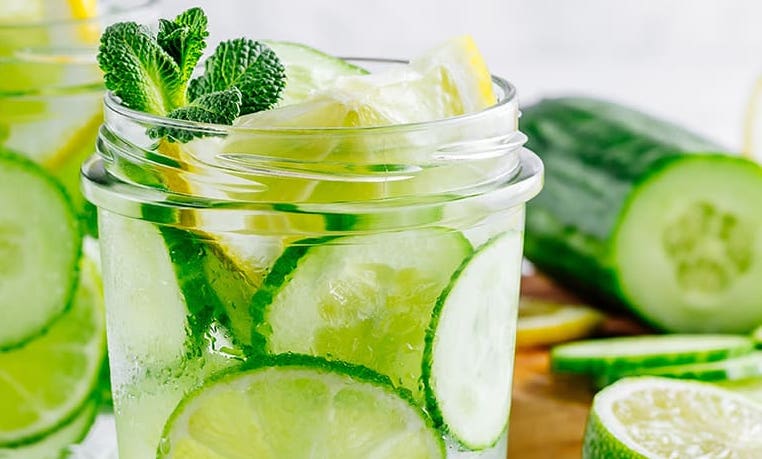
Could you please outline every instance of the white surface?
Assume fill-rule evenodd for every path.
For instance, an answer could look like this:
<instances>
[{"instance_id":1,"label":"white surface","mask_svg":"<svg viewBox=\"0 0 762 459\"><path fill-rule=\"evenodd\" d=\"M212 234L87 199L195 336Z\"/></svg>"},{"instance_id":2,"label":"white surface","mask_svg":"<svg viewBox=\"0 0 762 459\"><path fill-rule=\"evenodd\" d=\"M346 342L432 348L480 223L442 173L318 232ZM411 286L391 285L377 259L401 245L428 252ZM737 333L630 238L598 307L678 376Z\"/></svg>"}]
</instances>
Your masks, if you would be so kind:
<instances>
[{"instance_id":1,"label":"white surface","mask_svg":"<svg viewBox=\"0 0 762 459\"><path fill-rule=\"evenodd\" d=\"M571 93L596 95L625 102L693 128L733 149L740 148L743 113L753 82L762 69L762 3L757 0L645 0L633 1L585 0L393 0L377 1L347 0L165 0L162 10L167 15L196 4L209 11L214 39L245 35L255 38L273 38L307 42L334 54L388 57L409 57L458 33L473 33L494 71L515 82L525 104L544 96Z\"/></svg>"}]
</instances>

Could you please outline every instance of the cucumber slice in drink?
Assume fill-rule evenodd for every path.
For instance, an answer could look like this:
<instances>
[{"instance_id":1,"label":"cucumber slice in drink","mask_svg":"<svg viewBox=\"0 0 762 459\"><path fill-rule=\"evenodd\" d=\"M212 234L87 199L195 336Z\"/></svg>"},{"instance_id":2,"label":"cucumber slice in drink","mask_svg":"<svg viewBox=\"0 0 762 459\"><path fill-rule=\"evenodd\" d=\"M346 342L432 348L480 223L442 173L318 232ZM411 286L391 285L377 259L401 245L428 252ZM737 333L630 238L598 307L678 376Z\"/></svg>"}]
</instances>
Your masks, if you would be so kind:
<instances>
[{"instance_id":1,"label":"cucumber slice in drink","mask_svg":"<svg viewBox=\"0 0 762 459\"><path fill-rule=\"evenodd\" d=\"M624 337L581 341L557 346L551 350L551 366L554 371L561 372L596 374L618 373L662 366L716 361L751 353L753 346L752 341L747 337L735 335L686 335L677 334L671 335Z\"/></svg>"},{"instance_id":2,"label":"cucumber slice in drink","mask_svg":"<svg viewBox=\"0 0 762 459\"><path fill-rule=\"evenodd\" d=\"M472 250L467 240L458 232L441 228L362 236L352 236L323 240L307 240L290 246L279 259L252 301L252 314L259 323L254 330L261 336L251 339L264 341L265 351L276 354L289 352L314 355L363 365L391 378L394 384L410 390L418 401L422 398L419 384L425 332L437 299L456 269Z\"/></svg>"},{"instance_id":3,"label":"cucumber slice in drink","mask_svg":"<svg viewBox=\"0 0 762 459\"><path fill-rule=\"evenodd\" d=\"M522 240L521 233L509 232L494 238L478 249L460 267L439 299L427 331L423 367L423 375L427 405L436 423L465 447L474 450L488 448L496 443L506 428L510 409L512 374L513 370L515 326L518 305Z\"/></svg>"},{"instance_id":4,"label":"cucumber slice in drink","mask_svg":"<svg viewBox=\"0 0 762 459\"><path fill-rule=\"evenodd\" d=\"M280 106L288 105L306 100L316 90L330 86L339 77L349 75L361 75L368 74L367 70L343 60L302 44L282 41L266 41L266 43L276 54L286 70L287 82L281 97Z\"/></svg>"},{"instance_id":5,"label":"cucumber slice in drink","mask_svg":"<svg viewBox=\"0 0 762 459\"><path fill-rule=\"evenodd\" d=\"M757 458L762 450L762 437L759 433L762 422L762 406L745 397L709 384L661 378L644 377L624 379L610 386L596 395L586 429L582 455L583 459L676 458Z\"/></svg>"},{"instance_id":6,"label":"cucumber slice in drink","mask_svg":"<svg viewBox=\"0 0 762 459\"><path fill-rule=\"evenodd\" d=\"M71 308L47 330L45 334L27 343L23 347L0 353L0 439L0 447L13 447L35 441L69 422L85 406L96 387L105 356L105 329L102 290L98 273L90 261L84 259L78 288Z\"/></svg>"},{"instance_id":7,"label":"cucumber slice in drink","mask_svg":"<svg viewBox=\"0 0 762 459\"><path fill-rule=\"evenodd\" d=\"M653 376L668 377L680 379L690 379L714 382L718 381L737 380L762 376L762 352L753 352L749 354L727 359L710 362L644 368L623 373L602 374L596 381L598 387L603 387L625 377L632 376Z\"/></svg>"},{"instance_id":8,"label":"cucumber slice in drink","mask_svg":"<svg viewBox=\"0 0 762 459\"><path fill-rule=\"evenodd\" d=\"M282 355L264 359L256 367L243 371L229 372L212 380L183 399L165 426L164 437L158 449L158 458L232 458L255 457L263 459L331 458L336 459L367 458L383 459L444 458L444 442L424 412L414 404L408 393L396 390L387 378L365 368L299 355Z\"/></svg>"},{"instance_id":9,"label":"cucumber slice in drink","mask_svg":"<svg viewBox=\"0 0 762 459\"><path fill-rule=\"evenodd\" d=\"M80 257L81 237L76 214L68 197L57 181L36 164L21 156L0 150L0 306L0 350L20 346L41 333L66 311L71 301L77 283L78 263Z\"/></svg>"},{"instance_id":10,"label":"cucumber slice in drink","mask_svg":"<svg viewBox=\"0 0 762 459\"><path fill-rule=\"evenodd\" d=\"M99 406L96 400L92 400L85 405L75 416L71 421L52 432L34 441L11 448L0 447L0 459L60 459L68 456L67 451L68 447L83 440L94 422Z\"/></svg>"},{"instance_id":11,"label":"cucumber slice in drink","mask_svg":"<svg viewBox=\"0 0 762 459\"><path fill-rule=\"evenodd\" d=\"M161 368L174 362L179 362L186 349L187 309L175 275L175 269L160 231L155 225L101 210L99 214L99 222L106 300L115 317L119 317L120 325L110 332L109 343L113 356L132 356L132 361L111 360L111 371L124 376L116 379L130 380L126 374L148 366ZM128 259L133 255L138 259Z\"/></svg>"}]
</instances>

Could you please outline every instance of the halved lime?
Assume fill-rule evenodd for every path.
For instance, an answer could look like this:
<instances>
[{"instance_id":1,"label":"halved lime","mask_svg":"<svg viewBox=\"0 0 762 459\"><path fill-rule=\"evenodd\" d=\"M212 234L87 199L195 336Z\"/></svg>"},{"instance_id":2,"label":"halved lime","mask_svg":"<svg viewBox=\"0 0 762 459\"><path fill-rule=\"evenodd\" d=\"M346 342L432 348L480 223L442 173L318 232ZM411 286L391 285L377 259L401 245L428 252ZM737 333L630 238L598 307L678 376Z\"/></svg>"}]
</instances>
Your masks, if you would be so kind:
<instances>
[{"instance_id":1,"label":"halved lime","mask_svg":"<svg viewBox=\"0 0 762 459\"><path fill-rule=\"evenodd\" d=\"M519 305L516 341L517 346L533 346L553 344L581 338L588 336L599 326L603 319L603 314L585 305L566 304L529 298L523 298Z\"/></svg>"},{"instance_id":2,"label":"halved lime","mask_svg":"<svg viewBox=\"0 0 762 459\"><path fill-rule=\"evenodd\" d=\"M243 371L230 372L209 382L183 399L165 426L164 437L158 451L159 458L214 458L219 459L253 457L264 459L330 458L334 459L365 458L385 459L444 458L444 442L424 412L413 403L407 394L395 390L388 379L365 368L297 355L282 355L265 359L253 368Z\"/></svg>"},{"instance_id":3,"label":"halved lime","mask_svg":"<svg viewBox=\"0 0 762 459\"><path fill-rule=\"evenodd\" d=\"M40 438L25 444L14 447L0 447L0 459L59 459L63 457L70 457L65 453L69 446L82 441L93 424L99 405L97 399L92 399L76 414L73 419L54 431Z\"/></svg>"},{"instance_id":4,"label":"halved lime","mask_svg":"<svg viewBox=\"0 0 762 459\"><path fill-rule=\"evenodd\" d=\"M762 406L743 396L709 384L660 378L644 377L624 379L608 387L596 395L586 429L582 457L586 459L669 458L727 458L750 459L759 457L762 450Z\"/></svg>"},{"instance_id":5,"label":"halved lime","mask_svg":"<svg viewBox=\"0 0 762 459\"><path fill-rule=\"evenodd\" d=\"M719 386L753 399L758 402L762 403L762 377L755 377L753 378L749 378L737 380L732 380L716 382L715 384Z\"/></svg>"},{"instance_id":6,"label":"halved lime","mask_svg":"<svg viewBox=\"0 0 762 459\"><path fill-rule=\"evenodd\" d=\"M25 443L42 436L68 422L85 404L96 386L105 355L105 329L102 292L98 273L92 263L84 258L81 268L80 283L71 309L51 326L45 334L17 349L0 354L0 445L6 447Z\"/></svg>"}]
</instances>

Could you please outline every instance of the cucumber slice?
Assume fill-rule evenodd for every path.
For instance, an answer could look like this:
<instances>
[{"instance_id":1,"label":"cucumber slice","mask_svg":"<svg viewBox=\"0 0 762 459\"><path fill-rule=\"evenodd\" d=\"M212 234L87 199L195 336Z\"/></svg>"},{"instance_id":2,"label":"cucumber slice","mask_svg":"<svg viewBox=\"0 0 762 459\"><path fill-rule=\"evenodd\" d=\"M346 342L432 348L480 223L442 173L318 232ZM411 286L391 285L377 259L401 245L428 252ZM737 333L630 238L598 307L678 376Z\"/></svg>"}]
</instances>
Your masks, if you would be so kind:
<instances>
[{"instance_id":1,"label":"cucumber slice","mask_svg":"<svg viewBox=\"0 0 762 459\"><path fill-rule=\"evenodd\" d=\"M658 367L672 365L715 361L748 354L753 350L753 342L748 337L733 335L676 335L624 337L582 341L556 346L551 350L551 367L554 371L561 372L597 374L620 373L639 370L643 368Z\"/></svg>"},{"instance_id":2,"label":"cucumber slice","mask_svg":"<svg viewBox=\"0 0 762 459\"><path fill-rule=\"evenodd\" d=\"M490 240L462 264L439 299L427 331L423 367L423 378L428 409L437 423L463 446L472 450L484 449L494 445L506 428L510 409L515 329L521 272L522 234L510 231Z\"/></svg>"},{"instance_id":3,"label":"cucumber slice","mask_svg":"<svg viewBox=\"0 0 762 459\"><path fill-rule=\"evenodd\" d=\"M721 156L693 156L670 162L660 169L653 172L629 198L614 237L614 263L619 274L620 288L634 310L647 320L666 329L699 332L715 331L746 333L762 320L762 310L759 300L762 296L762 215L757 205L762 201L762 168L746 160Z\"/></svg>"},{"instance_id":4,"label":"cucumber slice","mask_svg":"<svg viewBox=\"0 0 762 459\"><path fill-rule=\"evenodd\" d=\"M408 393L396 390L388 379L365 368L300 355L283 355L264 359L251 369L226 373L210 381L184 398L166 424L163 439L158 450L158 457L191 459L215 457L220 458L246 457L269 458L348 458L404 459L444 458L445 450L444 442L424 412L414 404Z\"/></svg>"},{"instance_id":5,"label":"cucumber slice","mask_svg":"<svg viewBox=\"0 0 762 459\"><path fill-rule=\"evenodd\" d=\"M83 259L79 286L71 308L47 330L45 334L29 342L20 348L0 353L0 439L0 447L14 447L35 441L66 424L85 406L96 388L105 357L105 329L102 291L98 272L89 260Z\"/></svg>"},{"instance_id":6,"label":"cucumber slice","mask_svg":"<svg viewBox=\"0 0 762 459\"><path fill-rule=\"evenodd\" d=\"M471 246L459 232L441 228L392 233L301 241L289 247L275 264L264 284L252 299L252 314L257 325L255 329L267 352L276 354L289 352L314 355L363 365L390 377L396 385L409 389L418 401L422 399L419 383L426 328L438 296L446 286L453 272L471 252Z\"/></svg>"},{"instance_id":7,"label":"cucumber slice","mask_svg":"<svg viewBox=\"0 0 762 459\"><path fill-rule=\"evenodd\" d=\"M348 75L361 75L368 74L367 70L343 60L302 44L282 41L266 41L265 43L274 51L286 69L286 85L282 94L280 106L288 105L304 101L316 90L330 86L337 77Z\"/></svg>"},{"instance_id":8,"label":"cucumber slice","mask_svg":"<svg viewBox=\"0 0 762 459\"><path fill-rule=\"evenodd\" d=\"M114 323L109 332L110 359L111 370L115 381L131 379L130 374L147 366L161 368L180 361L186 350L187 311L182 293L177 285L174 267L163 238L158 228L153 224L121 216L101 209L98 215L104 277L104 291L109 310L110 323Z\"/></svg>"},{"instance_id":9,"label":"cucumber slice","mask_svg":"<svg viewBox=\"0 0 762 459\"><path fill-rule=\"evenodd\" d=\"M94 421L98 411L98 403L96 399L87 403L75 416L71 421L45 436L29 443L10 448L0 447L0 459L59 459L63 457L69 457L67 450L69 446L78 443L84 439Z\"/></svg>"},{"instance_id":10,"label":"cucumber slice","mask_svg":"<svg viewBox=\"0 0 762 459\"><path fill-rule=\"evenodd\" d=\"M36 164L22 156L0 150L0 306L0 350L20 346L41 333L66 311L70 303L76 287L81 245L81 238L76 213L68 197L58 182Z\"/></svg>"},{"instance_id":11,"label":"cucumber slice","mask_svg":"<svg viewBox=\"0 0 762 459\"><path fill-rule=\"evenodd\" d=\"M598 387L604 387L620 379L630 376L656 376L683 379L692 379L706 381L714 381L737 380L762 376L762 352L753 352L749 354L727 359L709 362L689 364L664 366L649 368L643 368L629 372L605 374L600 376L596 381Z\"/></svg>"}]
</instances>

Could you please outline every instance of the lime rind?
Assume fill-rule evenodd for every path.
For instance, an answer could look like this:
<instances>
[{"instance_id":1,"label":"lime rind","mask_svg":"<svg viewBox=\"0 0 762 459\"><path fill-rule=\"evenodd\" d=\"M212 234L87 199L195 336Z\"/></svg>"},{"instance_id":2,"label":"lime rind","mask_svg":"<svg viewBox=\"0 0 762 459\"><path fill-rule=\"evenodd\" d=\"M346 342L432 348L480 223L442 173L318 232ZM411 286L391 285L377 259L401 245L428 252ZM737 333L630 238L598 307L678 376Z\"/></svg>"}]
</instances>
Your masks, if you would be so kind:
<instances>
[{"instance_id":1,"label":"lime rind","mask_svg":"<svg viewBox=\"0 0 762 459\"><path fill-rule=\"evenodd\" d=\"M584 459L665 457L665 449L669 449L670 457L708 457L710 451L717 455L712 457L757 457L751 453L762 449L762 440L757 433L762 422L762 405L742 395L705 383L654 377L635 377L621 380L601 391L595 396L592 409L585 432L582 455Z\"/></svg>"},{"instance_id":2,"label":"lime rind","mask_svg":"<svg viewBox=\"0 0 762 459\"><path fill-rule=\"evenodd\" d=\"M22 347L43 334L61 317L69 310L76 292L79 276L79 266L81 255L82 235L77 213L67 192L57 180L39 165L19 154L0 149L0 168L7 170L0 174L24 174L30 179L37 182L34 186L45 187L45 192L58 202L49 202L48 213L51 207L59 206L59 210L63 218L57 224L58 233L64 233L56 238L60 243L48 248L59 252L68 251L66 266L37 266L40 273L53 270L60 270L60 275L67 275L66 286L62 285L63 291L58 293L59 298L48 299L47 311L36 311L36 317L28 327L20 327L18 314L8 311L10 301L21 301L21 299L3 298L4 308L9 316L5 317L5 323L15 323L12 336L0 336L0 352ZM34 211L42 212L43 210L26 207L23 214L10 216L9 220L23 222L34 217ZM26 316L30 313L29 308L35 308L35 304L29 300L22 301ZM27 194L35 191L32 185L23 188ZM40 291L36 286L26 285L29 291ZM51 296L55 293L48 289L47 291ZM38 221L35 225L45 224ZM39 276L36 281L40 281Z\"/></svg>"},{"instance_id":3,"label":"lime rind","mask_svg":"<svg viewBox=\"0 0 762 459\"><path fill-rule=\"evenodd\" d=\"M709 362L644 368L625 373L601 374L596 381L597 387L604 387L622 378L633 376L656 376L680 379L689 379L705 381L718 381L737 380L762 376L762 351L758 351L749 354L727 359Z\"/></svg>"},{"instance_id":4,"label":"lime rind","mask_svg":"<svg viewBox=\"0 0 762 459\"><path fill-rule=\"evenodd\" d=\"M756 347L758 348L762 348L762 325L761 325L756 328L752 334L752 338L754 341Z\"/></svg>"},{"instance_id":5,"label":"lime rind","mask_svg":"<svg viewBox=\"0 0 762 459\"><path fill-rule=\"evenodd\" d=\"M420 424L416 427L426 438L421 442L428 445L428 458L445 458L446 447L443 439L438 433L431 420L421 408L417 406L409 391L394 386L389 378L366 367L299 354L281 354L269 356L262 356L248 362L242 369L222 372L184 397L167 421L157 453L157 457L165 458L172 457L173 444L177 446L184 435L194 410L194 404L204 397L214 396L215 390L253 381L258 377L266 378L276 376L266 384L269 389L278 386L278 377L291 371L298 372L301 380L316 380L341 386L342 388L369 387L373 392L377 403L383 404L385 397L388 403L397 405L387 408L407 411L408 420L413 420ZM344 432L338 432L327 441L342 441L351 442L356 440ZM253 444L257 439L252 436L246 436L247 447L261 447ZM237 385L234 393L244 396L250 391ZM334 415L323 417L327 424L336 421ZM279 451L269 451L272 457L278 457ZM311 413L291 413L295 416L309 415ZM285 435L291 435L290 429L286 429ZM252 413L252 419L259 419L256 414ZM316 430L325 426L313 425ZM291 425L288 418L285 425ZM304 439L293 439L297 442ZM287 418L289 413L283 413Z\"/></svg>"},{"instance_id":6,"label":"lime rind","mask_svg":"<svg viewBox=\"0 0 762 459\"><path fill-rule=\"evenodd\" d=\"M492 447L499 442L508 425L511 397L511 385L514 350L514 331L509 327L515 320L519 293L521 233L507 232L494 237L473 252L454 273L448 285L439 296L426 333L422 367L422 375L426 405L436 425L467 450L482 450ZM464 330L474 330L472 335L464 335Z\"/></svg>"},{"instance_id":7,"label":"lime rind","mask_svg":"<svg viewBox=\"0 0 762 459\"><path fill-rule=\"evenodd\" d=\"M580 373L597 375L611 373L622 373L643 368L682 364L716 361L748 354L753 350L753 344L750 338L737 335L705 335L676 334L670 335L638 336L579 341L554 347L551 352L551 368L557 372Z\"/></svg>"},{"instance_id":8,"label":"lime rind","mask_svg":"<svg viewBox=\"0 0 762 459\"><path fill-rule=\"evenodd\" d=\"M67 448L84 440L95 420L99 405L98 398L90 399L68 422L53 431L35 440L8 448L0 447L0 459L51 459L65 457L69 457L66 453Z\"/></svg>"},{"instance_id":9,"label":"lime rind","mask_svg":"<svg viewBox=\"0 0 762 459\"><path fill-rule=\"evenodd\" d=\"M71 421L93 395L99 383L99 377L105 357L105 324L101 286L99 276L93 264L85 259L82 263L82 275L72 307L41 336L14 350L0 353L0 381L7 390L0 392L6 412L11 414L0 421L0 447L11 447L37 441ZM72 355L82 357L71 360Z\"/></svg>"}]
</instances>

